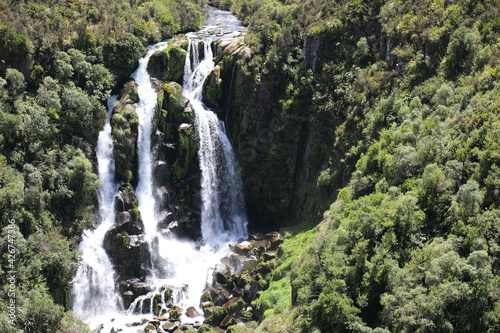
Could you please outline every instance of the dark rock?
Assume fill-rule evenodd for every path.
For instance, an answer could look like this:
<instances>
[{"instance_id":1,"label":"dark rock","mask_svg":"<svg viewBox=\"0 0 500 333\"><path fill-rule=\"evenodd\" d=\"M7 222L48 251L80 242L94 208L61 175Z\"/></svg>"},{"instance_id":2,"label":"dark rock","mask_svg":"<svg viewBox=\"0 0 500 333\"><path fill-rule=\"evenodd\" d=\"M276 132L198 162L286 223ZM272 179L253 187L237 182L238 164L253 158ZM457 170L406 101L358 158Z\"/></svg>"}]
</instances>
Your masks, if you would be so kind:
<instances>
[{"instance_id":1,"label":"dark rock","mask_svg":"<svg viewBox=\"0 0 500 333\"><path fill-rule=\"evenodd\" d=\"M184 66L187 53L182 47L172 43L169 47L162 51L155 52L151 57L148 63L148 71L151 76L163 81L174 81L180 84L183 83Z\"/></svg>"},{"instance_id":2,"label":"dark rock","mask_svg":"<svg viewBox=\"0 0 500 333\"><path fill-rule=\"evenodd\" d=\"M169 317L170 321L176 321L180 320L180 317L182 313L178 308L174 308L169 310Z\"/></svg>"},{"instance_id":3,"label":"dark rock","mask_svg":"<svg viewBox=\"0 0 500 333\"><path fill-rule=\"evenodd\" d=\"M233 316L229 315L227 315L221 322L219 326L223 328L228 328L226 327L231 326L236 324L236 321Z\"/></svg>"},{"instance_id":4,"label":"dark rock","mask_svg":"<svg viewBox=\"0 0 500 333\"><path fill-rule=\"evenodd\" d=\"M118 232L117 228L113 227L106 234L104 242L106 251L110 257L120 277L125 280L134 277L143 277L146 271L146 267L143 267L143 263L148 263L151 257L148 245L143 235L129 235L126 231L122 232Z\"/></svg>"},{"instance_id":5,"label":"dark rock","mask_svg":"<svg viewBox=\"0 0 500 333\"><path fill-rule=\"evenodd\" d=\"M266 249L270 250L277 250L279 246L280 245L284 242L284 238L277 232L273 232L266 235L266 239L268 239L269 240L271 245Z\"/></svg>"},{"instance_id":6,"label":"dark rock","mask_svg":"<svg viewBox=\"0 0 500 333\"><path fill-rule=\"evenodd\" d=\"M277 255L276 251L268 251L266 252L265 252L263 257L264 261L269 261L275 259L277 259Z\"/></svg>"},{"instance_id":7,"label":"dark rock","mask_svg":"<svg viewBox=\"0 0 500 333\"><path fill-rule=\"evenodd\" d=\"M245 291L244 292L243 298L248 302L250 302L255 299L256 295L260 288L259 287L259 283L256 281L255 281L250 284L247 284L244 288Z\"/></svg>"},{"instance_id":8,"label":"dark rock","mask_svg":"<svg viewBox=\"0 0 500 333\"><path fill-rule=\"evenodd\" d=\"M126 183L131 183L136 180L134 176L137 172L136 167L137 156L136 152L139 121L134 105L132 104L134 100L138 100L135 82L131 81L125 85L119 98L115 104L111 120L113 143L113 155L115 159L115 174L118 181L122 181ZM127 133L126 137L122 133Z\"/></svg>"},{"instance_id":9,"label":"dark rock","mask_svg":"<svg viewBox=\"0 0 500 333\"><path fill-rule=\"evenodd\" d=\"M153 168L153 175L155 183L160 185L165 184L167 183L168 179L169 170L168 165L166 161L156 161Z\"/></svg>"},{"instance_id":10,"label":"dark rock","mask_svg":"<svg viewBox=\"0 0 500 333\"><path fill-rule=\"evenodd\" d=\"M251 321L252 317L252 313L248 311L241 311L239 314L238 319L243 322L247 322Z\"/></svg>"},{"instance_id":11,"label":"dark rock","mask_svg":"<svg viewBox=\"0 0 500 333\"><path fill-rule=\"evenodd\" d=\"M228 311L229 315L235 315L242 311L245 307L246 305L244 301L243 301L241 297L233 297L227 302L223 305Z\"/></svg>"},{"instance_id":12,"label":"dark rock","mask_svg":"<svg viewBox=\"0 0 500 333\"><path fill-rule=\"evenodd\" d=\"M228 314L226 308L219 306L217 306L212 309L212 313L209 317L204 320L204 323L207 324L214 326L219 326L221 322L225 319Z\"/></svg>"},{"instance_id":13,"label":"dark rock","mask_svg":"<svg viewBox=\"0 0 500 333\"><path fill-rule=\"evenodd\" d=\"M207 106L211 108L220 109L219 105L221 101L223 93L222 81L220 77L220 68L217 64L212 71L208 75L203 84L202 91L202 100Z\"/></svg>"},{"instance_id":14,"label":"dark rock","mask_svg":"<svg viewBox=\"0 0 500 333\"><path fill-rule=\"evenodd\" d=\"M229 266L225 264L218 264L217 266L216 264L213 274L213 284L218 283L223 285L227 283L227 279L231 276L231 270Z\"/></svg>"}]
</instances>

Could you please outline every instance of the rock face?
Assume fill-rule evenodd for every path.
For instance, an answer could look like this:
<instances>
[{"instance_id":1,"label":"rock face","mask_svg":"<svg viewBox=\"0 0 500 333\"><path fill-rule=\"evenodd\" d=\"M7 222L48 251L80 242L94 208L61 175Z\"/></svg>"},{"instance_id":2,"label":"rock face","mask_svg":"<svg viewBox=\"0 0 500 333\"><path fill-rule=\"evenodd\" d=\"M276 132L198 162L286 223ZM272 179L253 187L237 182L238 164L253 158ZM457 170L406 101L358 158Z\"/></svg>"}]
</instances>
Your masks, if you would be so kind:
<instances>
[{"instance_id":1,"label":"rock face","mask_svg":"<svg viewBox=\"0 0 500 333\"><path fill-rule=\"evenodd\" d=\"M148 71L151 76L162 81L174 81L182 85L183 81L184 66L187 54L186 50L189 42L185 39L181 39L170 44L167 48L162 51L155 52L151 57L148 64Z\"/></svg>"},{"instance_id":2,"label":"rock face","mask_svg":"<svg viewBox=\"0 0 500 333\"><path fill-rule=\"evenodd\" d=\"M200 175L198 157L198 145L195 134L194 125L194 113L186 98L182 94L182 87L177 82L159 83L158 94L158 107L155 119L155 129L156 135L152 138L157 162L153 170L155 191L159 205L159 209L162 213L159 227L164 235L174 235L181 238L197 239L201 235L200 222L199 179Z\"/></svg>"},{"instance_id":3,"label":"rock face","mask_svg":"<svg viewBox=\"0 0 500 333\"><path fill-rule=\"evenodd\" d=\"M124 87L113 109L113 114L111 119L112 133L114 144L113 154L115 161L115 174L117 181L122 181L126 183L132 183L137 181L136 171L137 169L137 155L136 151L139 121L138 117L135 111L137 106L136 104L139 100L137 92L137 86L134 81L130 81Z\"/></svg>"},{"instance_id":4,"label":"rock face","mask_svg":"<svg viewBox=\"0 0 500 333\"><path fill-rule=\"evenodd\" d=\"M225 120L225 113L231 98L231 87L233 79L232 74L237 58L245 58L251 54L251 50L244 43L243 37L238 37L219 40L212 45L216 55L214 60L217 65L214 68L205 81L202 88L202 101L209 107L216 109L220 118Z\"/></svg>"},{"instance_id":5,"label":"rock face","mask_svg":"<svg viewBox=\"0 0 500 333\"><path fill-rule=\"evenodd\" d=\"M146 268L144 265L151 261L151 254L143 234L144 226L138 208L138 201L131 184L124 184L121 187L115 199L116 214L115 225L106 233L104 241L106 250L111 259L120 278L124 280L132 278L139 278L144 276Z\"/></svg>"},{"instance_id":6,"label":"rock face","mask_svg":"<svg viewBox=\"0 0 500 333\"><path fill-rule=\"evenodd\" d=\"M321 56L321 53L325 52L327 48L326 43L323 37L319 35L309 35L305 34L303 37L303 43L302 56L308 65L312 68L313 72L317 71L316 70L316 66L318 61Z\"/></svg>"}]
</instances>

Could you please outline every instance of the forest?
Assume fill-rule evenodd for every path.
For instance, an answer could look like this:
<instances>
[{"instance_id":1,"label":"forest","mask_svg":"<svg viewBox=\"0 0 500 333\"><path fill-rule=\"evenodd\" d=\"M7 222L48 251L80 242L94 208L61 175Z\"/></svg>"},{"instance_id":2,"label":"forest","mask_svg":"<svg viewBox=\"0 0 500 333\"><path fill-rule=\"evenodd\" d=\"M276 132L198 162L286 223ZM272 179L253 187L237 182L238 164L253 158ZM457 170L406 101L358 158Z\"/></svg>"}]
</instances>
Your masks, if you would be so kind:
<instances>
[{"instance_id":1,"label":"forest","mask_svg":"<svg viewBox=\"0 0 500 333\"><path fill-rule=\"evenodd\" d=\"M251 227L256 231L279 230L286 237L279 255L260 277L267 286L250 305L258 313L251 324L232 326L227 332L498 332L500 326L500 6L497 0L428 0L214 0L209 4L232 12L249 28L244 41L252 49L252 56L236 60L237 71L232 108L232 137L242 170ZM202 0L106 1L0 1L0 252L0 332L89 332L85 324L69 309L68 286L77 271L80 253L76 250L83 230L95 223L96 191L99 185L95 163L95 143L106 118L106 101L112 91L120 90L149 44L199 28L205 20L206 2ZM11 322L8 307L12 266L15 270L15 300L20 314ZM258 135L275 118L279 123L264 140ZM15 260L8 252L15 245ZM229 68L222 68L222 75L229 75Z\"/></svg>"}]
</instances>

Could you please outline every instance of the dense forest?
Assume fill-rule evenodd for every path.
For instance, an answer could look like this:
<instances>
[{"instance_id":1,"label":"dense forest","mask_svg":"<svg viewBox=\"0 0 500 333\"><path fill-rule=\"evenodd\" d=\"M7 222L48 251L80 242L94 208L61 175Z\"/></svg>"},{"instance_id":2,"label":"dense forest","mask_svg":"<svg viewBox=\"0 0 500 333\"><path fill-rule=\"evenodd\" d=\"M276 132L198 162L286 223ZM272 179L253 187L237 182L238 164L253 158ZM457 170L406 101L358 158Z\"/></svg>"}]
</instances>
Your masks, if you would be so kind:
<instances>
[{"instance_id":1,"label":"dense forest","mask_svg":"<svg viewBox=\"0 0 500 333\"><path fill-rule=\"evenodd\" d=\"M234 12L248 28L245 40L253 55L224 63L237 65L231 120L232 139L241 165L252 229L285 228L279 259L271 261L261 277L267 287L251 305L259 314L254 323L231 328L232 332L492 332L500 331L500 10L498 0L418 1L412 0L212 0L212 5ZM106 100L133 72L147 45L200 27L206 11L204 0L106 1L60 1L0 1L0 247L1 251L0 282L0 332L86 332L86 327L68 308L68 286L78 267L79 254L76 250L83 229L94 224L97 181L94 147L106 116ZM12 266L15 270L16 307L21 311L11 325L8 307ZM16 258L9 257L9 245L15 245ZM229 66L221 69L223 78L231 74Z\"/></svg>"},{"instance_id":2,"label":"dense forest","mask_svg":"<svg viewBox=\"0 0 500 333\"><path fill-rule=\"evenodd\" d=\"M0 1L0 209L2 231L0 241L2 260L0 271L1 296L0 332L84 332L86 327L68 310L68 287L77 270L79 255L76 249L83 229L92 225L95 217L96 193L99 183L96 173L94 150L98 134L106 119L106 99L137 67L139 58L145 54L147 45L170 37L175 33L197 29L203 22L206 9L203 1L89 1L70 0L66 1ZM15 287L15 298L18 315L12 325L7 307L11 298L8 294L11 282ZM16 271L14 281L6 280L12 276L8 271Z\"/></svg>"}]
</instances>

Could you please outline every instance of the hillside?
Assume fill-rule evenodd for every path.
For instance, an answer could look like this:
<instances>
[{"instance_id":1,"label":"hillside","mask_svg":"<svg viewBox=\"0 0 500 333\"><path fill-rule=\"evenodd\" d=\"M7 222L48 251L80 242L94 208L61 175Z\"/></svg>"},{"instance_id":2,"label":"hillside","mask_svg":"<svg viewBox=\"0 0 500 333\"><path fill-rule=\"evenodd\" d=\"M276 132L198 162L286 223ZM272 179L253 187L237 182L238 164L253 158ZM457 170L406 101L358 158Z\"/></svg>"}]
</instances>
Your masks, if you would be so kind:
<instances>
[{"instance_id":1,"label":"hillside","mask_svg":"<svg viewBox=\"0 0 500 333\"><path fill-rule=\"evenodd\" d=\"M264 1L258 6L248 0L219 3L233 10L250 27L246 40L256 53L252 60L238 63L241 72L235 93L233 138L236 144L247 144L243 149L238 149L244 170L259 170L244 174L248 192L247 200L254 210L257 221L287 225L303 222L319 223L316 236L301 244L308 249L301 256L292 251L269 277L270 288L257 303L265 318L259 330L275 332L301 331L310 332L449 332L498 331L498 198L499 54L499 13L496 1L471 2L467 1L400 2L396 1ZM250 135L257 139L254 155L246 154ZM238 95L238 88L241 96L250 91L255 98L248 104ZM264 140L259 135L263 129L271 130ZM285 243L294 244L293 232ZM268 126L274 120L279 120L279 126ZM322 219L317 212L327 209Z\"/></svg>"}]
</instances>

